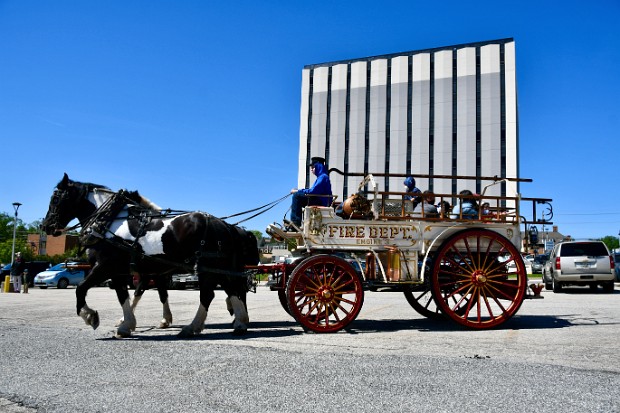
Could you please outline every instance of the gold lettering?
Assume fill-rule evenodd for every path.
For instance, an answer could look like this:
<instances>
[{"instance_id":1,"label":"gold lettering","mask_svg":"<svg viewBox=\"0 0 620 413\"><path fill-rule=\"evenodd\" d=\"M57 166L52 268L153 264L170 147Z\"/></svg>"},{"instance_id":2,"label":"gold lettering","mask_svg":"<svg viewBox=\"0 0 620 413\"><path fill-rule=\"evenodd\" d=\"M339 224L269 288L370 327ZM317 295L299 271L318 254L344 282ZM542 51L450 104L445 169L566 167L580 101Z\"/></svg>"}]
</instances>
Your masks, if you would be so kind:
<instances>
[{"instance_id":1,"label":"gold lettering","mask_svg":"<svg viewBox=\"0 0 620 413\"><path fill-rule=\"evenodd\" d=\"M406 239L410 238L409 234L410 228L406 227L402 227L403 237L405 239Z\"/></svg>"},{"instance_id":2,"label":"gold lettering","mask_svg":"<svg viewBox=\"0 0 620 413\"><path fill-rule=\"evenodd\" d=\"M365 227L363 226L357 226L356 237L359 238L364 238L365 234Z\"/></svg>"},{"instance_id":3,"label":"gold lettering","mask_svg":"<svg viewBox=\"0 0 620 413\"><path fill-rule=\"evenodd\" d=\"M380 229L380 233L379 237L382 238L387 238L388 236L388 228L384 227L381 227Z\"/></svg>"}]
</instances>

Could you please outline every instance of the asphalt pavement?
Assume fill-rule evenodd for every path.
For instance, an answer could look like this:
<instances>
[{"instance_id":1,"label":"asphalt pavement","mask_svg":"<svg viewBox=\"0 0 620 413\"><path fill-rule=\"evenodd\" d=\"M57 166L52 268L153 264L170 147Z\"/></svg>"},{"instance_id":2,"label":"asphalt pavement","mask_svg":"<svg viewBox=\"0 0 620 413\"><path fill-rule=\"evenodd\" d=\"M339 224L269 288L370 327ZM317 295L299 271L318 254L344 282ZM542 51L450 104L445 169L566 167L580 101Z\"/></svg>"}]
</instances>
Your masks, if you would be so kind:
<instances>
[{"instance_id":1,"label":"asphalt pavement","mask_svg":"<svg viewBox=\"0 0 620 413\"><path fill-rule=\"evenodd\" d=\"M281 307L276 293L261 285L256 294L249 294L250 331L244 336L231 335L231 318L225 308L223 291L217 291L201 336L183 340L176 337L182 326L191 321L198 306L198 290L174 290L169 293L174 325L165 331L155 328L162 314L156 291L147 291L136 312L138 326L133 337L126 339L112 338L121 312L114 292L104 287L91 289L87 298L90 306L99 311L101 326L94 331L75 315L75 289L30 289L30 294L0 294L0 342L4 351L0 361L0 412L182 412L193 411L218 412L406 412L620 412L620 284L614 294L592 293L588 288L568 288L564 294L542 291L543 299L526 300L516 316L495 330L470 331L447 321L432 321L414 312L401 293L366 292L363 309L349 328L334 334L307 334Z\"/></svg>"}]
</instances>

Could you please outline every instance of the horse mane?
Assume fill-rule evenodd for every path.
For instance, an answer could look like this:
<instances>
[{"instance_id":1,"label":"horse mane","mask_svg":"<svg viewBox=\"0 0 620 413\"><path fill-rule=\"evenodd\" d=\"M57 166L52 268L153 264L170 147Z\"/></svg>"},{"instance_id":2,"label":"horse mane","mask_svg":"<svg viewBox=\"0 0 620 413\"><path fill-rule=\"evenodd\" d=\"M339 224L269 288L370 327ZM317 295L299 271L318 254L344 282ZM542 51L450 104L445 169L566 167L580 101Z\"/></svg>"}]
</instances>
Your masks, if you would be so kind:
<instances>
[{"instance_id":1,"label":"horse mane","mask_svg":"<svg viewBox=\"0 0 620 413\"><path fill-rule=\"evenodd\" d=\"M137 191L126 191L125 195L130 199L135 202L139 205L154 210L161 211L162 209L161 207L151 201L147 198L143 196Z\"/></svg>"},{"instance_id":2,"label":"horse mane","mask_svg":"<svg viewBox=\"0 0 620 413\"><path fill-rule=\"evenodd\" d=\"M124 193L125 196L137 204L143 207L157 211L162 211L162 208L145 197L140 195L138 191L129 191L125 190ZM67 182L70 184L77 185L88 188L91 190L95 190L95 193L98 190L106 192L115 193L108 187L103 185L86 182L81 182L73 181L69 180L65 173L65 178L57 185L60 186L63 182Z\"/></svg>"}]
</instances>

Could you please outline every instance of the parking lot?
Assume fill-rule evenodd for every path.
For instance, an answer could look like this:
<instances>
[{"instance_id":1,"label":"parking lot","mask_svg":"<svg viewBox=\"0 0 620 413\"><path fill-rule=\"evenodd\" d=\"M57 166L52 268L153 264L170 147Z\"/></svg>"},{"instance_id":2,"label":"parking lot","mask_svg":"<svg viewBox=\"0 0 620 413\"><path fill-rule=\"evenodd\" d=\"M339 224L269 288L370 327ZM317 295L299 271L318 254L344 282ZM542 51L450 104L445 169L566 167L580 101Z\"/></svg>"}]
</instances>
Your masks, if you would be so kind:
<instances>
[{"instance_id":1,"label":"parking lot","mask_svg":"<svg viewBox=\"0 0 620 413\"><path fill-rule=\"evenodd\" d=\"M1 361L0 397L42 412L131 410L136 412L193 411L289 412L310 411L461 411L549 412L620 411L620 359L618 342L620 335L620 284L614 294L593 293L587 288L567 288L563 295L543 290L543 299L526 300L515 317L497 330L471 331L447 322L427 320L415 312L400 293L367 293L361 313L346 331L327 335L306 333L281 307L276 294L263 286L247 297L252 329L244 336L231 336L231 318L225 308L223 291L217 291L202 335L186 341L175 338L182 326L192 320L198 305L198 290L170 291L174 325L169 331L155 328L162 315L156 292L147 291L137 310L138 327L132 339L113 339L114 325L121 314L114 292L106 288L93 288L87 297L89 305L100 312L101 325L95 332L75 315L75 290L31 289L29 294L0 294L0 333L5 354Z\"/></svg>"}]
</instances>

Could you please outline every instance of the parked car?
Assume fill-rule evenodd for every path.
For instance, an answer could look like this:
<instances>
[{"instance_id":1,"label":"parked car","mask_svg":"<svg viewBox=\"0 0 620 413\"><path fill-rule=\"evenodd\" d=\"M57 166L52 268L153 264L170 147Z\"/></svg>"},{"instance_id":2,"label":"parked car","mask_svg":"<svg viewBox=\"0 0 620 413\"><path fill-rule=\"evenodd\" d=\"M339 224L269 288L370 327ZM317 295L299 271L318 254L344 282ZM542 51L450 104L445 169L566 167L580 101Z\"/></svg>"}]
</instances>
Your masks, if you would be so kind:
<instances>
[{"instance_id":1,"label":"parked car","mask_svg":"<svg viewBox=\"0 0 620 413\"><path fill-rule=\"evenodd\" d=\"M616 282L620 282L620 253L614 253L615 270L616 274Z\"/></svg>"},{"instance_id":2,"label":"parked car","mask_svg":"<svg viewBox=\"0 0 620 413\"><path fill-rule=\"evenodd\" d=\"M533 269L532 261L526 257L524 255L523 260L523 261L525 268L527 274L531 274L534 272ZM517 269L516 264L513 259L513 261L508 262L506 265L506 271L509 273L516 273ZM499 260L503 262L506 258L507 257L498 257Z\"/></svg>"},{"instance_id":3,"label":"parked car","mask_svg":"<svg viewBox=\"0 0 620 413\"><path fill-rule=\"evenodd\" d=\"M9 275L10 275L10 272L11 264L5 264L0 271L0 274L3 278L4 280L4 276Z\"/></svg>"},{"instance_id":4,"label":"parked car","mask_svg":"<svg viewBox=\"0 0 620 413\"><path fill-rule=\"evenodd\" d=\"M171 282L171 288L176 289L184 289L189 287L198 288L198 276L194 274L188 273L186 274L176 274L172 275Z\"/></svg>"},{"instance_id":5,"label":"parked car","mask_svg":"<svg viewBox=\"0 0 620 413\"><path fill-rule=\"evenodd\" d=\"M531 263L532 267L532 273L538 274L542 274L544 265L548 260L549 256L547 255L538 255L536 256L535 256Z\"/></svg>"},{"instance_id":6,"label":"parked car","mask_svg":"<svg viewBox=\"0 0 620 413\"><path fill-rule=\"evenodd\" d=\"M601 284L605 292L614 292L614 281L616 277L614 258L602 241L586 241L582 242L572 241L557 244L552 251L548 260L543 269L543 281L547 290L552 290L557 293L562 291L562 287L568 285L587 285L594 290Z\"/></svg>"},{"instance_id":7,"label":"parked car","mask_svg":"<svg viewBox=\"0 0 620 413\"><path fill-rule=\"evenodd\" d=\"M70 285L77 286L82 281L90 269L90 265L80 262L64 262L56 265L36 275L34 279L34 286L44 289L50 287L56 287L60 289L66 288Z\"/></svg>"}]
</instances>

